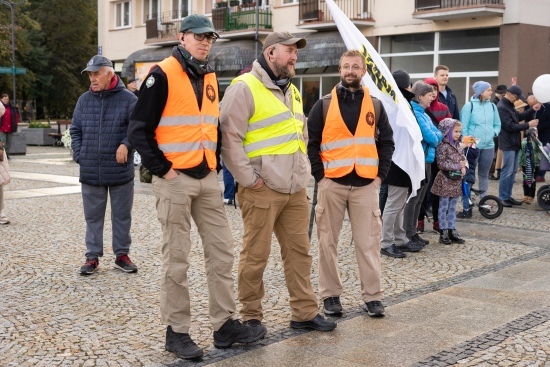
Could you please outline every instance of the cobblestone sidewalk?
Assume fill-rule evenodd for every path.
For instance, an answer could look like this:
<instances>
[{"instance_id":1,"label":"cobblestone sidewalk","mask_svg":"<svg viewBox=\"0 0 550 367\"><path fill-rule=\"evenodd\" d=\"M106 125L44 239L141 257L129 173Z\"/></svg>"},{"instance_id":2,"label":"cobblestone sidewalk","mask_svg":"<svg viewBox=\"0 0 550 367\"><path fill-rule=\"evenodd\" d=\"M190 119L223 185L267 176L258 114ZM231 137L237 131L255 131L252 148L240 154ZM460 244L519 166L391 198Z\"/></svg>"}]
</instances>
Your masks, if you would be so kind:
<instances>
[{"instance_id":1,"label":"cobblestone sidewalk","mask_svg":"<svg viewBox=\"0 0 550 367\"><path fill-rule=\"evenodd\" d=\"M160 322L158 301L160 266L160 226L156 218L155 201L149 186L136 182L132 234L133 241L131 257L139 267L138 274L125 274L113 268L114 256L112 252L110 222L105 225L105 256L101 258L99 271L91 277L82 277L77 273L84 260L84 221L80 194L74 193L75 183L64 184L43 175L39 180L14 178L9 186L5 186L6 211L13 223L0 227L0 280L0 366L148 366L187 365L164 350L164 327ZM497 219L490 221L476 213L469 223L461 222L467 229L461 232L468 242L461 246L439 246L435 232L424 236L432 242L424 251L399 260L383 257L383 282L386 305L390 306L546 253L550 247L548 216L534 205L524 207L508 209ZM523 365L543 365L550 351L548 310L543 310L528 317L541 321L512 334L496 331L492 334L500 335L490 347L476 351L470 342L444 353L456 355L454 359L434 357L416 365L503 365L520 357ZM212 333L207 314L207 297L202 248L195 227L191 233L194 245L191 255L192 268L189 274L193 312L191 335L207 353L200 365L222 360L246 350L241 346L222 352L212 347ZM263 304L268 335L259 347L301 334L288 328L290 313L279 248L274 238L271 256L264 277L266 292ZM78 167L70 158L67 151L57 147L30 147L27 156L14 156L10 163L13 172L51 175L58 178L78 176ZM342 303L347 312L342 321L362 316L360 289L349 224L345 222L339 249L341 277L345 287ZM236 258L240 250L243 231L239 209L227 206L226 210L234 236ZM483 234L511 229L528 230L535 234L530 237L492 238ZM313 257L312 282L317 290L317 243L314 235L311 252ZM515 192L520 197L521 186L516 181ZM26 193L35 193L42 196L22 197ZM58 195L68 187L70 193ZM496 183L492 182L490 190L494 192ZM44 189L55 190L42 195ZM236 259L234 273L236 279Z\"/></svg>"}]
</instances>

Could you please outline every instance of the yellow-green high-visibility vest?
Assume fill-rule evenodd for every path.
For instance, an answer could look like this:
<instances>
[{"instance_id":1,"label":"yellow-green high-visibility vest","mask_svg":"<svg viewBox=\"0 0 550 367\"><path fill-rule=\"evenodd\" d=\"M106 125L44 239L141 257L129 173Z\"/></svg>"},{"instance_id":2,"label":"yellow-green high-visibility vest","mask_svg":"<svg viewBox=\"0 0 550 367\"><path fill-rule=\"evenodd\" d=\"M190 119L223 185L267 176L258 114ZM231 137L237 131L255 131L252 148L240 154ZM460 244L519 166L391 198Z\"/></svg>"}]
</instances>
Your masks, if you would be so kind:
<instances>
[{"instance_id":1,"label":"yellow-green high-visibility vest","mask_svg":"<svg viewBox=\"0 0 550 367\"><path fill-rule=\"evenodd\" d=\"M233 79L232 84L241 81L247 84L251 91L254 100L255 112L253 116L249 118L247 132L244 138L244 147L246 155L250 158L266 155L294 154L299 148L305 155L306 149L303 134L303 106L299 91L295 86L291 84L292 111L255 77L250 72Z\"/></svg>"}]
</instances>

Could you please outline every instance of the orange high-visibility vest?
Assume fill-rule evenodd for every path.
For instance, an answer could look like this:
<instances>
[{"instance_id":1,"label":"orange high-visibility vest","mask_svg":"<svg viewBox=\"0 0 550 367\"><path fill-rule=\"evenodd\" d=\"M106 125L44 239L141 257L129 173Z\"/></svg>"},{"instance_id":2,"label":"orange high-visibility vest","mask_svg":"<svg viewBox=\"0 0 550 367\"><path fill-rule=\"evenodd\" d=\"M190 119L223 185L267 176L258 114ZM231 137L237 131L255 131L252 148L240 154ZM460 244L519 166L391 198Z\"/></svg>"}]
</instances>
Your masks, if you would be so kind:
<instances>
[{"instance_id":1,"label":"orange high-visibility vest","mask_svg":"<svg viewBox=\"0 0 550 367\"><path fill-rule=\"evenodd\" d=\"M324 167L325 178L339 178L351 173L354 168L358 175L363 178L374 179L378 173L378 156L375 143L376 119L373 103L368 88L363 86L364 96L362 102L358 123L354 136L348 129L341 115L335 87L331 93L332 97L329 106L323 131L320 152Z\"/></svg>"},{"instance_id":2,"label":"orange high-visibility vest","mask_svg":"<svg viewBox=\"0 0 550 367\"><path fill-rule=\"evenodd\" d=\"M159 67L166 73L168 82L168 97L158 126L155 131L157 141L166 158L171 161L173 169L186 169L195 167L203 161L203 157L206 157L208 167L212 170L216 169L216 153L218 134L219 100L217 79L214 73L205 74L204 79L202 106L200 110L188 74L183 71L181 65L177 59L172 56L158 63Z\"/></svg>"}]
</instances>

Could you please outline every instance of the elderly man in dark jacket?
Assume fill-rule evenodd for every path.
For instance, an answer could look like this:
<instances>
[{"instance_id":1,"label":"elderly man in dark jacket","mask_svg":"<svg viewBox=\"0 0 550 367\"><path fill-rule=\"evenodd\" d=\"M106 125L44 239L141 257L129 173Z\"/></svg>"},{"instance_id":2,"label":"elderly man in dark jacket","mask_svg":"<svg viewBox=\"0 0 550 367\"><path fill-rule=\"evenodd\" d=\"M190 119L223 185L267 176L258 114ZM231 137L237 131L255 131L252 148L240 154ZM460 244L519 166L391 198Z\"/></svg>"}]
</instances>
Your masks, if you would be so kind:
<instances>
[{"instance_id":1,"label":"elderly man in dark jacket","mask_svg":"<svg viewBox=\"0 0 550 367\"><path fill-rule=\"evenodd\" d=\"M514 102L520 99L524 99L521 88L516 85L512 85L507 90L505 94L498 103L497 107L501 122L501 130L499 136L499 147L503 153L503 163L501 171L499 187L499 197L502 201L504 207L510 207L513 205L521 205L521 202L511 197L515 176L518 166L518 160L521 147L521 132L538 125L538 119L531 120L535 111L539 110L541 106L537 104L523 113L518 113L514 107ZM526 123L518 123L524 120L529 121Z\"/></svg>"},{"instance_id":2,"label":"elderly man in dark jacket","mask_svg":"<svg viewBox=\"0 0 550 367\"><path fill-rule=\"evenodd\" d=\"M79 271L83 275L93 274L99 265L99 257L103 257L103 231L107 199L110 195L112 228L112 241L113 251L116 256L115 267L129 273L137 273L137 268L128 255L131 243L130 232L134 190L133 186L134 172L132 147L127 136L129 118L137 100L136 96L126 89L125 85L114 72L112 62L103 56L95 55L81 73L87 72L91 83L90 90L81 95L76 105L70 130L72 141L71 145L74 159L80 166L80 180L82 187L83 208L86 221L86 261Z\"/></svg>"}]
</instances>

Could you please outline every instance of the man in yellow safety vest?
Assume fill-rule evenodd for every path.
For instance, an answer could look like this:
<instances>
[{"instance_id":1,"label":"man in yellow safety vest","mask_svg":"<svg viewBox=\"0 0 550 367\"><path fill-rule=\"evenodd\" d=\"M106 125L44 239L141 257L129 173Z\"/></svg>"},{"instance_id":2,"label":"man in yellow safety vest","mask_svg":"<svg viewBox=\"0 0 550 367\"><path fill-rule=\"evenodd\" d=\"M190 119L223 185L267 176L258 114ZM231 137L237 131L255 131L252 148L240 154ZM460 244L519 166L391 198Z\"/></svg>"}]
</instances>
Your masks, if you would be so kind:
<instances>
[{"instance_id":1,"label":"man in yellow safety vest","mask_svg":"<svg viewBox=\"0 0 550 367\"><path fill-rule=\"evenodd\" d=\"M272 233L274 232L279 242L287 287L290 295L291 318L290 326L298 329L305 328L323 331L333 330L337 325L319 314L317 302L310 281L311 258L308 234L308 203L306 187L310 179L310 167L306 153L307 131L300 93L289 81L294 76L298 50L306 46L306 41L287 32L273 32L264 41L262 54L253 64L252 72L237 77L226 91L220 114L223 160L238 182L237 199L242 212L244 231L243 244L238 267L238 297L242 305L241 314L244 322L254 328L260 327L263 316L261 301L264 295L263 273L270 253Z\"/></svg>"}]
</instances>

